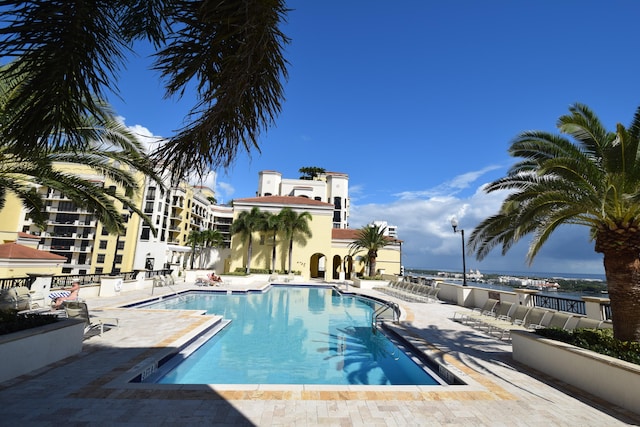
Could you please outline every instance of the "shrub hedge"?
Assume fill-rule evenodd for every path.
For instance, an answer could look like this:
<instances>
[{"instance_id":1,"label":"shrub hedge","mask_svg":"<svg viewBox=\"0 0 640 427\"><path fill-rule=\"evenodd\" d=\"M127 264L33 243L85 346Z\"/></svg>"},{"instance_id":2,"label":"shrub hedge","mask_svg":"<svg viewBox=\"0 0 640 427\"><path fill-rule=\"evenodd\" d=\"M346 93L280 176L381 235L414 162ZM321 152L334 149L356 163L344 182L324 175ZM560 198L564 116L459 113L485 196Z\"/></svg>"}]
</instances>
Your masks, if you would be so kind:
<instances>
[{"instance_id":1,"label":"shrub hedge","mask_svg":"<svg viewBox=\"0 0 640 427\"><path fill-rule=\"evenodd\" d=\"M57 322L59 320L57 316L38 314L20 314L15 310L7 310L3 311L0 311L0 335L9 334L15 332L49 324Z\"/></svg>"},{"instance_id":2,"label":"shrub hedge","mask_svg":"<svg viewBox=\"0 0 640 427\"><path fill-rule=\"evenodd\" d=\"M612 329L602 329L598 330L590 329L579 329L568 331L557 328L545 328L537 331L538 334L545 337L566 343L625 361L640 365L640 342L630 341L621 341L614 338Z\"/></svg>"}]
</instances>

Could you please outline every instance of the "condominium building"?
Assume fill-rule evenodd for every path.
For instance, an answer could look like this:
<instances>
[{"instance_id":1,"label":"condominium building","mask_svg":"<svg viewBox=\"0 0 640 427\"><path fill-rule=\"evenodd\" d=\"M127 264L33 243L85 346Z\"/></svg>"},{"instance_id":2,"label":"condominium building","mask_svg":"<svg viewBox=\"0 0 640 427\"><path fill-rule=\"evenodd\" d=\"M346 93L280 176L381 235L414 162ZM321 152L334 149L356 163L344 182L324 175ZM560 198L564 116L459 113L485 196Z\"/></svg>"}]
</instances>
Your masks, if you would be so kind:
<instances>
[{"instance_id":1,"label":"condominium building","mask_svg":"<svg viewBox=\"0 0 640 427\"><path fill-rule=\"evenodd\" d=\"M121 235L109 233L90 211L75 204L63 194L46 187L37 187L37 191L43 195L45 201L46 227L42 230L33 222L16 197L9 193L4 209L0 211L1 231L13 232L19 231L40 237L38 248L67 258L62 269L62 274L118 273L122 271L169 268L178 269L184 266L191 249L187 244L188 235L192 231L220 228L228 245L229 239L231 207L216 207L214 191L206 187L189 185L183 182L172 187L168 173L163 177L163 186L139 174L141 192L133 197L133 204L151 220L151 225L146 223L137 215L119 205L127 230ZM74 173L104 188L106 193L120 191L118 187L103 177L97 175L88 168L79 170L77 165L72 165ZM64 164L59 164L62 170L68 167Z\"/></svg>"}]
</instances>

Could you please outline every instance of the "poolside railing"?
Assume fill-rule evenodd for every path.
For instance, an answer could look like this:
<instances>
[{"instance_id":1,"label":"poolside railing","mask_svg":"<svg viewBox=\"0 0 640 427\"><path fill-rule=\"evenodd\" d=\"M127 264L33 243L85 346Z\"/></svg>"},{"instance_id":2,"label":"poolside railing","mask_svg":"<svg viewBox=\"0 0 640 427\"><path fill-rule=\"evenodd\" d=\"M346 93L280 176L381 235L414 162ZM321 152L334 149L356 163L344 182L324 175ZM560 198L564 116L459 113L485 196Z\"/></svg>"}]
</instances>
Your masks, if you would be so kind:
<instances>
[{"instance_id":1,"label":"poolside railing","mask_svg":"<svg viewBox=\"0 0 640 427\"><path fill-rule=\"evenodd\" d=\"M586 315L586 305L584 301L567 298L538 294L533 295L534 306L544 308L575 314Z\"/></svg>"}]
</instances>

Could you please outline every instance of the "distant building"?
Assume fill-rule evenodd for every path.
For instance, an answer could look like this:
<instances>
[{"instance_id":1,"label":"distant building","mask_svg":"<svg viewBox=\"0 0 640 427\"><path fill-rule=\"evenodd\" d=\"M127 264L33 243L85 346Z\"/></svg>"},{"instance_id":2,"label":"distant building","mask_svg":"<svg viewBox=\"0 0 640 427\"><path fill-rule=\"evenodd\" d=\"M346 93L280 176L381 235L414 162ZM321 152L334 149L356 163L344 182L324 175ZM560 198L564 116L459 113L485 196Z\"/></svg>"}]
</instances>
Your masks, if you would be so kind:
<instances>
[{"instance_id":1,"label":"distant building","mask_svg":"<svg viewBox=\"0 0 640 427\"><path fill-rule=\"evenodd\" d=\"M266 170L259 172L258 190L255 194L259 197L270 196L295 196L304 197L318 201L332 204L334 207L332 220L333 228L348 228L350 203L348 181L348 175L344 173L334 172L326 172L313 179L283 179L281 173L276 171Z\"/></svg>"},{"instance_id":2,"label":"distant building","mask_svg":"<svg viewBox=\"0 0 640 427\"><path fill-rule=\"evenodd\" d=\"M387 221L379 221L377 220L372 222L372 224L379 227L384 228L384 235L390 237L396 238L398 237L398 233L397 226L388 224Z\"/></svg>"}]
</instances>

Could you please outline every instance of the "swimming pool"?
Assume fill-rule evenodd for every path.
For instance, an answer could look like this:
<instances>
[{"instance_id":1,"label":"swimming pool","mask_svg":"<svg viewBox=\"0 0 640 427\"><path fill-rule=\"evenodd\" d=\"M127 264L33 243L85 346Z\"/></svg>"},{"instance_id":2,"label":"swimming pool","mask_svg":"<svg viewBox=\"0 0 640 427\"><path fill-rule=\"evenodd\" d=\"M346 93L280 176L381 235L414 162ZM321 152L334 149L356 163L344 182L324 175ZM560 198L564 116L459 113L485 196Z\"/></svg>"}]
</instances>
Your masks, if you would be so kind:
<instances>
[{"instance_id":1,"label":"swimming pool","mask_svg":"<svg viewBox=\"0 0 640 427\"><path fill-rule=\"evenodd\" d=\"M218 314L232 322L196 349L187 349L176 356L157 372L143 381L164 384L321 384L344 385L435 385L444 383L414 356L405 354L384 334L371 328L372 315L377 305L375 301L341 293L327 287L272 286L264 293L192 293L154 303L144 308L207 310L207 314Z\"/></svg>"}]
</instances>

